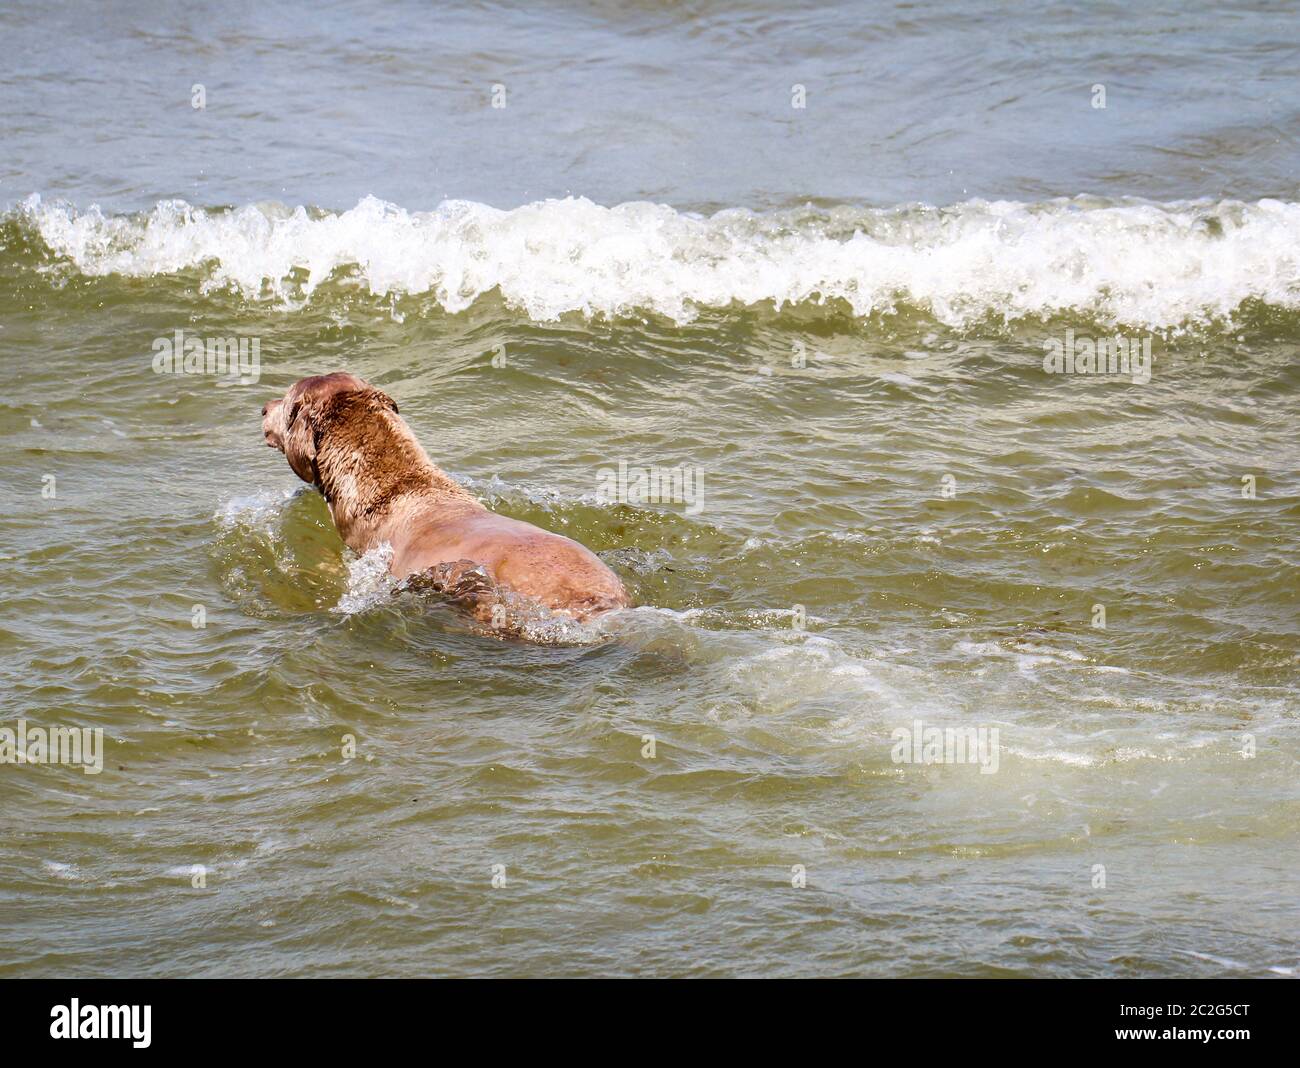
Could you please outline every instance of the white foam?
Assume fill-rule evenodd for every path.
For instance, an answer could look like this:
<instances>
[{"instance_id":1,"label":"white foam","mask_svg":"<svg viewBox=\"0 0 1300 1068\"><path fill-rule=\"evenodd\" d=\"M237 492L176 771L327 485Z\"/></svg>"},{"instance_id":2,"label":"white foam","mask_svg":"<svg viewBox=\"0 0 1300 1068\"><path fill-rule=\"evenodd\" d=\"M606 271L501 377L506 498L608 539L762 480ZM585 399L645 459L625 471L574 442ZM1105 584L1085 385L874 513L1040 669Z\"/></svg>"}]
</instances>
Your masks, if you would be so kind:
<instances>
[{"instance_id":1,"label":"white foam","mask_svg":"<svg viewBox=\"0 0 1300 1068\"><path fill-rule=\"evenodd\" d=\"M849 653L834 639L804 632L767 631L767 636L780 644L766 643L761 650L731 660L727 669L734 691L744 694L764 710L780 710L824 697L844 698L858 703L862 711L873 710L869 730L878 729L877 717L882 710L903 707L908 703L897 689L882 678L880 672L888 665ZM863 721L855 716L852 723L855 729L864 727Z\"/></svg>"},{"instance_id":2,"label":"white foam","mask_svg":"<svg viewBox=\"0 0 1300 1068\"><path fill-rule=\"evenodd\" d=\"M384 543L348 562L348 577L345 591L332 611L339 614L351 615L363 612L389 600L398 587L390 575L389 568L393 555L392 545Z\"/></svg>"},{"instance_id":3,"label":"white foam","mask_svg":"<svg viewBox=\"0 0 1300 1068\"><path fill-rule=\"evenodd\" d=\"M894 384L905 386L914 386L918 384L917 379L905 374L897 372L884 372L879 376L882 380L890 382Z\"/></svg>"},{"instance_id":4,"label":"white foam","mask_svg":"<svg viewBox=\"0 0 1300 1068\"><path fill-rule=\"evenodd\" d=\"M1182 951L1188 956L1214 964L1220 967L1235 970L1247 970L1250 966L1244 963L1231 959L1196 951Z\"/></svg>"},{"instance_id":5,"label":"white foam","mask_svg":"<svg viewBox=\"0 0 1300 1068\"><path fill-rule=\"evenodd\" d=\"M684 322L706 307L843 300L857 317L912 304L951 326L964 325L989 315L1009 319L1076 311L1103 322L1160 329L1229 316L1248 298L1292 309L1300 305L1300 204L1274 200L1158 203L1073 198L1040 203L970 201L950 207L797 209L761 214L734 208L706 217L643 201L605 208L581 197L542 201L506 211L469 201L447 201L431 212L411 212L369 196L340 214L266 204L210 212L176 200L162 203L146 215L120 217L43 201L33 194L20 209L52 251L86 274L144 277L202 268L205 288L232 286L249 296L304 301L337 269L350 268L375 295L431 294L444 309L457 313L493 289L535 320L552 320L567 312L610 315L650 311Z\"/></svg>"}]
</instances>

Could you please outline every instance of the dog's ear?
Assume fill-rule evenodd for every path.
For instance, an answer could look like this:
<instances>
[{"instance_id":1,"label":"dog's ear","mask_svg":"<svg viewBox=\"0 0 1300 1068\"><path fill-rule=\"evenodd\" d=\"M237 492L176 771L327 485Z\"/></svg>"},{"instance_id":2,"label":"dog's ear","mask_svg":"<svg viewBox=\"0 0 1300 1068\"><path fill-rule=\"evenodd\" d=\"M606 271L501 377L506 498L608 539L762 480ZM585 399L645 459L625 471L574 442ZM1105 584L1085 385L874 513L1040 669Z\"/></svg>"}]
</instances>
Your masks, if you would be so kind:
<instances>
[{"instance_id":1,"label":"dog's ear","mask_svg":"<svg viewBox=\"0 0 1300 1068\"><path fill-rule=\"evenodd\" d=\"M318 480L316 465L317 446L315 421L316 407L311 398L303 397L293 402L286 420L286 430L284 438L284 453L292 470L305 482L316 484Z\"/></svg>"},{"instance_id":2,"label":"dog's ear","mask_svg":"<svg viewBox=\"0 0 1300 1068\"><path fill-rule=\"evenodd\" d=\"M397 403L388 395L380 390L372 388L369 392L380 405L396 414L400 414Z\"/></svg>"}]
</instances>

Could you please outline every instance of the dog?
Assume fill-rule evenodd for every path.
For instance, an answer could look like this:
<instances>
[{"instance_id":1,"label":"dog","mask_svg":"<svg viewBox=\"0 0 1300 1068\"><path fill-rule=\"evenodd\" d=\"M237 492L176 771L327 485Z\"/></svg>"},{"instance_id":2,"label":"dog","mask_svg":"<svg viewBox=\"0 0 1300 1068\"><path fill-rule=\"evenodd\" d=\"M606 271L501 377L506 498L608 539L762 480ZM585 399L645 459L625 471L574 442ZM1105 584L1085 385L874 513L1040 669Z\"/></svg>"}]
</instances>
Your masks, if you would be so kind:
<instances>
[{"instance_id":1,"label":"dog","mask_svg":"<svg viewBox=\"0 0 1300 1068\"><path fill-rule=\"evenodd\" d=\"M392 547L389 569L393 577L448 594L479 619L501 629L506 617L505 605L519 600L583 622L632 603L620 579L595 554L574 540L492 512L430 460L390 396L350 373L336 372L302 379L261 409L265 444L282 452L296 475L322 492L341 538L353 551L364 553L386 543Z\"/></svg>"}]
</instances>

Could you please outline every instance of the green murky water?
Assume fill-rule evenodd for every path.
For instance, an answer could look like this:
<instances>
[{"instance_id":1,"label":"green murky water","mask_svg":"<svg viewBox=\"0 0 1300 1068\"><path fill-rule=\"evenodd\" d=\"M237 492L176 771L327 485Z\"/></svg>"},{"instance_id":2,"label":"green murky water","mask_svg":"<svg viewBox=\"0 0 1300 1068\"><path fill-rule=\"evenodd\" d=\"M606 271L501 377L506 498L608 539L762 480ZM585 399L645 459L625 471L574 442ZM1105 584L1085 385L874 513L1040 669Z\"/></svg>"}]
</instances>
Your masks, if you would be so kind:
<instances>
[{"instance_id":1,"label":"green murky water","mask_svg":"<svg viewBox=\"0 0 1300 1068\"><path fill-rule=\"evenodd\" d=\"M422 185L407 141L416 55L344 4L319 33L370 33L383 63L317 41L315 93L291 114L221 112L222 95L252 90L160 61L179 83L208 77L210 144L315 159L293 140L351 128L338 100L364 105L396 148L334 153L294 214L304 175L199 164L194 143L132 173L111 141L80 178L72 142L15 126L0 234L0 678L5 726L102 728L104 767L0 764L0 975L858 975L1063 976L1294 975L1300 876L1300 582L1298 208L1286 145L1222 127L1206 142L1173 111L1159 135L1228 163L1206 176L1194 153L1070 183L1065 161L991 151L954 179L936 141L898 147L876 185L854 198L861 161L832 152L886 119L846 98L850 14L832 5L785 27L840 78L820 96L853 138L809 125L801 164L764 168L763 113L688 123L700 86L658 77L655 64L716 47L743 71L734 16L702 8L671 29L591 9L551 37L518 15L533 49L604 55L615 89L630 74L608 57L644 57L627 107L648 115L654 91L676 100L631 159L559 155L622 130L615 112L544 108L501 120L535 126L533 194L521 155L476 199L435 207L444 191L470 196L487 153L448 156L440 183ZM322 503L261 440L258 409L298 377L340 368L388 390L433 458L496 509L582 540L619 572L639 603L588 645L488 641L439 601L391 590L378 562L345 551ZM257 341L258 368L243 377L154 373L157 344L176 335ZM1116 337L1151 343L1150 377L1045 373L1048 343ZM688 469L701 492L694 501L608 501L599 490L618 463ZM1250 115L1271 106L1270 35L1245 15L1225 30L1256 44L1220 53ZM984 763L899 761L898 739L926 729L997 731ZM281 25L215 30L266 86L289 79ZM918 14L881 39L951 59L955 44ZM698 154L676 187L659 148L686 145L679 120L736 165ZM121 82L124 144L148 143L144 88ZM11 61L58 66L50 38L17 14L5 16L27 44ZM34 76L5 82L9 117L65 91ZM98 85L119 85L116 68L70 26L65 40ZM1032 94L1014 115L1031 142L1060 99ZM1183 84L1173 59L1147 82L1149 108ZM466 49L483 25L457 14L441 47ZM511 87L573 98L525 64ZM463 118L463 144L497 145L478 118ZM163 144L194 118L184 109L157 121ZM408 207L360 199L396 181ZM467 69L490 83L499 67L476 51ZM925 130L926 99L897 120ZM152 204L175 195L228 211ZM773 88L790 123L785 68ZM944 208L858 206L928 199ZM1022 62L990 45L994 69ZM141 39L109 27L129 54ZM1151 14L1126 33L1157 33Z\"/></svg>"}]
</instances>

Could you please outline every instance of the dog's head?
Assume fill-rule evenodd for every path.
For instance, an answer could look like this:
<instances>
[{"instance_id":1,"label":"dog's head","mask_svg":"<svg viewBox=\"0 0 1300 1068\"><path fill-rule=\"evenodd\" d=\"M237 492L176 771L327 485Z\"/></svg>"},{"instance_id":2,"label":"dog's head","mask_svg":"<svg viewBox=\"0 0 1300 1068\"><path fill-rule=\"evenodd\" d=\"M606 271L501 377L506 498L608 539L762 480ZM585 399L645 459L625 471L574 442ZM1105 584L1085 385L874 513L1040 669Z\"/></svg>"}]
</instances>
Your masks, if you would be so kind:
<instances>
[{"instance_id":1,"label":"dog's head","mask_svg":"<svg viewBox=\"0 0 1300 1068\"><path fill-rule=\"evenodd\" d=\"M328 374L304 378L291 385L283 397L268 402L262 409L262 430L266 444L283 452L292 470L304 481L317 484L320 478L315 463L322 436L335 413L359 403L367 406L371 403L395 413L399 410L392 398L351 373L335 372Z\"/></svg>"}]
</instances>

